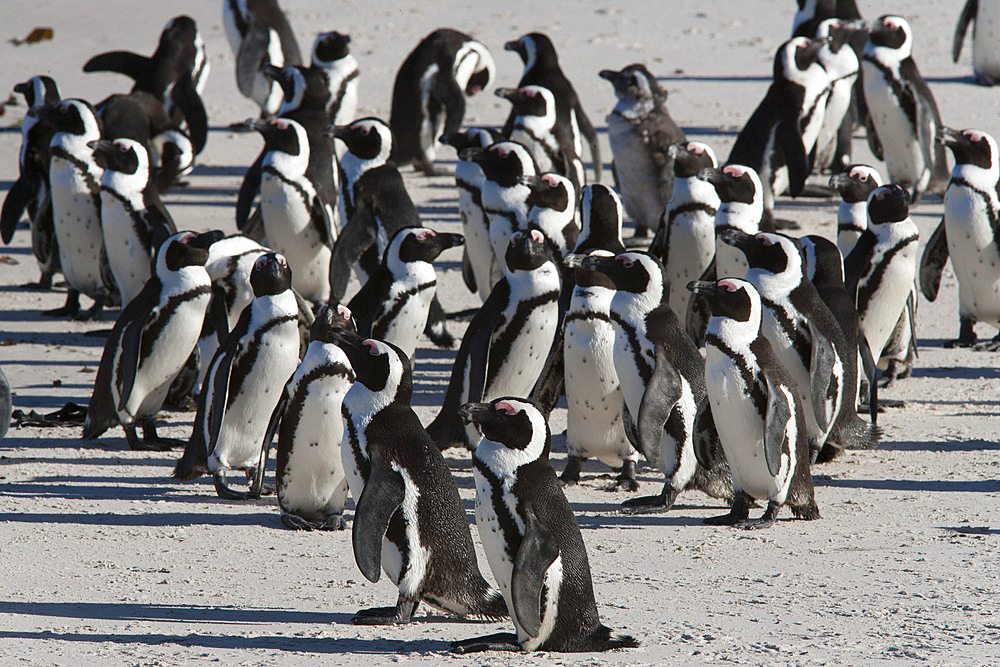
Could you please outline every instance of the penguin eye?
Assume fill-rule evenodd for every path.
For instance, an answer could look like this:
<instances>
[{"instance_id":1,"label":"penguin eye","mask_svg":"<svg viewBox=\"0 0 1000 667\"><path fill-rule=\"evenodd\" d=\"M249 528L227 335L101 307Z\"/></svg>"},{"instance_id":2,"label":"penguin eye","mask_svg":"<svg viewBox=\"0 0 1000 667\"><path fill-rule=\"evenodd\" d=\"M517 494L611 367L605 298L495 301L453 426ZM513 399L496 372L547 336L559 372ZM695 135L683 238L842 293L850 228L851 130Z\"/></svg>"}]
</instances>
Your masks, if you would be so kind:
<instances>
[{"instance_id":1,"label":"penguin eye","mask_svg":"<svg viewBox=\"0 0 1000 667\"><path fill-rule=\"evenodd\" d=\"M540 243L544 242L545 238L541 232L537 230L532 230L530 233L532 239L537 242Z\"/></svg>"},{"instance_id":2,"label":"penguin eye","mask_svg":"<svg viewBox=\"0 0 1000 667\"><path fill-rule=\"evenodd\" d=\"M547 175L542 177L542 181L551 187L555 187L558 185L558 181L552 176Z\"/></svg>"},{"instance_id":3,"label":"penguin eye","mask_svg":"<svg viewBox=\"0 0 1000 667\"><path fill-rule=\"evenodd\" d=\"M724 288L729 292L736 292L739 288L737 285L728 281L720 281L718 284L719 286Z\"/></svg>"},{"instance_id":4,"label":"penguin eye","mask_svg":"<svg viewBox=\"0 0 1000 667\"><path fill-rule=\"evenodd\" d=\"M530 98L536 96L536 91L532 89L527 89L522 91L525 96Z\"/></svg>"},{"instance_id":5,"label":"penguin eye","mask_svg":"<svg viewBox=\"0 0 1000 667\"><path fill-rule=\"evenodd\" d=\"M723 173L728 176L736 178L742 177L744 173L743 170L733 166L728 166L723 169Z\"/></svg>"},{"instance_id":6,"label":"penguin eye","mask_svg":"<svg viewBox=\"0 0 1000 667\"><path fill-rule=\"evenodd\" d=\"M368 126L360 126L356 129L361 135L365 135L366 136L369 134L370 130Z\"/></svg>"},{"instance_id":7,"label":"penguin eye","mask_svg":"<svg viewBox=\"0 0 1000 667\"><path fill-rule=\"evenodd\" d=\"M774 240L762 234L758 234L755 238L763 243L764 245L769 247L774 245Z\"/></svg>"},{"instance_id":8,"label":"penguin eye","mask_svg":"<svg viewBox=\"0 0 1000 667\"><path fill-rule=\"evenodd\" d=\"M427 229L429 230L424 230L416 234L416 238L420 241L424 241L429 238L436 236L436 234L434 231Z\"/></svg>"},{"instance_id":9,"label":"penguin eye","mask_svg":"<svg viewBox=\"0 0 1000 667\"><path fill-rule=\"evenodd\" d=\"M967 131L962 133L969 138L973 142L977 142L981 140L981 136L977 132L971 131Z\"/></svg>"},{"instance_id":10,"label":"penguin eye","mask_svg":"<svg viewBox=\"0 0 1000 667\"><path fill-rule=\"evenodd\" d=\"M517 412L514 407L507 403L501 402L502 403L497 403L495 407L498 412L502 412L509 416L514 416Z\"/></svg>"},{"instance_id":11,"label":"penguin eye","mask_svg":"<svg viewBox=\"0 0 1000 667\"><path fill-rule=\"evenodd\" d=\"M700 155L703 151L701 147L697 145L692 143L687 145L687 149L688 151L697 155Z\"/></svg>"},{"instance_id":12,"label":"penguin eye","mask_svg":"<svg viewBox=\"0 0 1000 667\"><path fill-rule=\"evenodd\" d=\"M631 258L623 256L619 256L618 260L619 259L625 268L631 268L635 262Z\"/></svg>"},{"instance_id":13,"label":"penguin eye","mask_svg":"<svg viewBox=\"0 0 1000 667\"><path fill-rule=\"evenodd\" d=\"M373 340L369 339L362 342L367 347L371 356L379 356L380 352L378 343Z\"/></svg>"},{"instance_id":14,"label":"penguin eye","mask_svg":"<svg viewBox=\"0 0 1000 667\"><path fill-rule=\"evenodd\" d=\"M348 307L343 305L338 305L337 308L338 313L343 317L348 320L352 319L352 314Z\"/></svg>"},{"instance_id":15,"label":"penguin eye","mask_svg":"<svg viewBox=\"0 0 1000 667\"><path fill-rule=\"evenodd\" d=\"M123 144L119 143L115 145L117 145L120 152L124 153L128 151L128 147Z\"/></svg>"},{"instance_id":16,"label":"penguin eye","mask_svg":"<svg viewBox=\"0 0 1000 667\"><path fill-rule=\"evenodd\" d=\"M496 149L496 152L500 158L507 158L508 152L504 149Z\"/></svg>"},{"instance_id":17,"label":"penguin eye","mask_svg":"<svg viewBox=\"0 0 1000 667\"><path fill-rule=\"evenodd\" d=\"M868 175L862 172L856 175L859 181L863 183L868 181Z\"/></svg>"}]
</instances>

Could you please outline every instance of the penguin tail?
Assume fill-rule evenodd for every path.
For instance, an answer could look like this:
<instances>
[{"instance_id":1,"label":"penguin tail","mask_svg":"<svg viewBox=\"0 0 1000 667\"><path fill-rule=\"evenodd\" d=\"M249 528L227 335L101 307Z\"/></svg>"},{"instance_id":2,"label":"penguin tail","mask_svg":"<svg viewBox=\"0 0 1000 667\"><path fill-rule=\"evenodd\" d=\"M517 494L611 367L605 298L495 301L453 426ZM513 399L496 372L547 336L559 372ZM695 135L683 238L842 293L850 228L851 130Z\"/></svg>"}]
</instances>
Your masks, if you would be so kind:
<instances>
[{"instance_id":1,"label":"penguin tail","mask_svg":"<svg viewBox=\"0 0 1000 667\"><path fill-rule=\"evenodd\" d=\"M630 635L618 634L612 634L611 629L603 625L599 625L595 632L591 635L592 645L590 650L597 651L602 651L631 648L636 648L640 646L640 642Z\"/></svg>"},{"instance_id":2,"label":"penguin tail","mask_svg":"<svg viewBox=\"0 0 1000 667\"><path fill-rule=\"evenodd\" d=\"M484 595L478 596L477 607L473 612L476 616L493 621L502 620L510 616L505 600L500 592L488 588Z\"/></svg>"},{"instance_id":3,"label":"penguin tail","mask_svg":"<svg viewBox=\"0 0 1000 667\"><path fill-rule=\"evenodd\" d=\"M194 480L208 473L207 454L201 438L194 434L189 440L181 457L175 465L172 475L173 479L184 480Z\"/></svg>"},{"instance_id":4,"label":"penguin tail","mask_svg":"<svg viewBox=\"0 0 1000 667\"><path fill-rule=\"evenodd\" d=\"M843 428L837 429L835 440L847 449L858 450L871 450L877 448L883 431L877 426L865 421L855 414L847 421Z\"/></svg>"}]
</instances>

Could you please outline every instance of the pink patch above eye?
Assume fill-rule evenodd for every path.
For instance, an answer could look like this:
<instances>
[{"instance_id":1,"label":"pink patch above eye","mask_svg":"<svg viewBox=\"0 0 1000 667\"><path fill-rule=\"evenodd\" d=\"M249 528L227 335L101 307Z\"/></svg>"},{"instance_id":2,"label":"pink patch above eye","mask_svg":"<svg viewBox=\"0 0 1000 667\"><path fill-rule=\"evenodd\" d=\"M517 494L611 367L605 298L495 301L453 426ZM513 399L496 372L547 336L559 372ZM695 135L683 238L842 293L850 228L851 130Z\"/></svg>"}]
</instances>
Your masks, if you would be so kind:
<instances>
[{"instance_id":1,"label":"pink patch above eye","mask_svg":"<svg viewBox=\"0 0 1000 667\"><path fill-rule=\"evenodd\" d=\"M774 240L763 234L759 234L754 237L760 241L766 246L770 246L774 245Z\"/></svg>"},{"instance_id":2,"label":"pink patch above eye","mask_svg":"<svg viewBox=\"0 0 1000 667\"><path fill-rule=\"evenodd\" d=\"M625 268L631 268L635 262L631 258L624 256L620 255L618 258L621 262Z\"/></svg>"},{"instance_id":3,"label":"pink patch above eye","mask_svg":"<svg viewBox=\"0 0 1000 667\"><path fill-rule=\"evenodd\" d=\"M552 176L547 175L543 176L541 180L550 186L554 187L558 185L558 181Z\"/></svg>"},{"instance_id":4,"label":"pink patch above eye","mask_svg":"<svg viewBox=\"0 0 1000 667\"><path fill-rule=\"evenodd\" d=\"M969 138L973 142L977 142L983 139L981 134L975 131L968 130L962 133Z\"/></svg>"},{"instance_id":5,"label":"pink patch above eye","mask_svg":"<svg viewBox=\"0 0 1000 667\"><path fill-rule=\"evenodd\" d=\"M531 89L525 89L527 90L523 90L523 94L528 97L532 97L536 96L537 92L535 90Z\"/></svg>"},{"instance_id":6,"label":"pink patch above eye","mask_svg":"<svg viewBox=\"0 0 1000 667\"><path fill-rule=\"evenodd\" d=\"M506 158L508 155L508 151L504 149L495 149L495 151L498 155L498 156L502 158Z\"/></svg>"},{"instance_id":7,"label":"pink patch above eye","mask_svg":"<svg viewBox=\"0 0 1000 667\"><path fill-rule=\"evenodd\" d=\"M723 174L734 177L739 177L743 176L745 172L741 169L737 167L732 166L728 166L723 169Z\"/></svg>"},{"instance_id":8,"label":"pink patch above eye","mask_svg":"<svg viewBox=\"0 0 1000 667\"><path fill-rule=\"evenodd\" d=\"M522 232L518 231L513 234L511 238L511 243L512 245L521 239L523 235Z\"/></svg>"},{"instance_id":9,"label":"pink patch above eye","mask_svg":"<svg viewBox=\"0 0 1000 667\"><path fill-rule=\"evenodd\" d=\"M703 153L702 147L692 143L687 145L687 149L688 151L699 155Z\"/></svg>"},{"instance_id":10,"label":"pink patch above eye","mask_svg":"<svg viewBox=\"0 0 1000 667\"><path fill-rule=\"evenodd\" d=\"M360 134L364 135L368 135L370 130L370 128L366 126L360 126L357 128Z\"/></svg>"},{"instance_id":11,"label":"pink patch above eye","mask_svg":"<svg viewBox=\"0 0 1000 667\"><path fill-rule=\"evenodd\" d=\"M346 319L349 320L352 318L352 314L348 307L343 305L338 305L337 308L338 313Z\"/></svg>"},{"instance_id":12,"label":"pink patch above eye","mask_svg":"<svg viewBox=\"0 0 1000 667\"><path fill-rule=\"evenodd\" d=\"M736 292L739 288L738 286L728 281L721 281L717 284L725 289L730 292Z\"/></svg>"},{"instance_id":13,"label":"pink patch above eye","mask_svg":"<svg viewBox=\"0 0 1000 667\"><path fill-rule=\"evenodd\" d=\"M517 412L514 407L507 403L501 402L502 403L497 403L495 407L498 412L503 412L508 415L511 416L515 415Z\"/></svg>"},{"instance_id":14,"label":"pink patch above eye","mask_svg":"<svg viewBox=\"0 0 1000 667\"><path fill-rule=\"evenodd\" d=\"M435 232L431 230L425 230L416 234L416 238L421 241L423 241L429 238L436 236Z\"/></svg>"},{"instance_id":15,"label":"pink patch above eye","mask_svg":"<svg viewBox=\"0 0 1000 667\"><path fill-rule=\"evenodd\" d=\"M540 243L544 242L545 238L543 234L536 230L531 230L531 238L535 241Z\"/></svg>"},{"instance_id":16,"label":"pink patch above eye","mask_svg":"<svg viewBox=\"0 0 1000 667\"><path fill-rule=\"evenodd\" d=\"M370 356L379 356L380 352L378 344L375 340L368 339L362 342L368 348Z\"/></svg>"}]
</instances>

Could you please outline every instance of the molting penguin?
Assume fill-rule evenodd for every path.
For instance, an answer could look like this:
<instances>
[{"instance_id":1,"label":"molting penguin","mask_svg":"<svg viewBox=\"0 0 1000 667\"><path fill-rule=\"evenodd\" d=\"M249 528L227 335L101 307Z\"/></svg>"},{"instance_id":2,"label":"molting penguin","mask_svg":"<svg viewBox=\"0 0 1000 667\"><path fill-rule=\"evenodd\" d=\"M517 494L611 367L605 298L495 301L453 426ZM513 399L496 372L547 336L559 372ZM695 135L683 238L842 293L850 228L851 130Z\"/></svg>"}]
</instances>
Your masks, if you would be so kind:
<instances>
[{"instance_id":1,"label":"molting penguin","mask_svg":"<svg viewBox=\"0 0 1000 667\"><path fill-rule=\"evenodd\" d=\"M330 125L346 125L356 117L360 71L357 61L350 52L350 36L334 31L319 34L314 42L311 59L311 66L326 71L330 98L327 110Z\"/></svg>"},{"instance_id":2,"label":"molting penguin","mask_svg":"<svg viewBox=\"0 0 1000 667\"><path fill-rule=\"evenodd\" d=\"M950 254L959 286L959 309L960 331L958 339L945 343L946 347L975 347L994 351L1000 349L1000 332L989 343L976 345L975 323L980 321L1000 328L1000 204L1000 156L996 140L985 132L969 129L959 132L946 127L939 131L940 140L953 152L956 161L945 196L945 210L943 220L928 242L921 261L920 280L923 293L931 302L936 298L943 268Z\"/></svg>"},{"instance_id":3,"label":"molting penguin","mask_svg":"<svg viewBox=\"0 0 1000 667\"><path fill-rule=\"evenodd\" d=\"M583 138L589 145L595 181L600 181L602 165L596 131L587 117L572 85L561 70L555 48L548 36L538 32L522 35L519 39L505 43L505 50L517 52L525 66L518 87L533 85L542 86L553 93L556 104L556 122L562 128L561 132L568 132L572 137L576 155L583 156ZM513 111L504 124L503 135L509 137L514 123Z\"/></svg>"},{"instance_id":4,"label":"molting penguin","mask_svg":"<svg viewBox=\"0 0 1000 667\"><path fill-rule=\"evenodd\" d=\"M620 192L626 211L635 223L636 236L645 237L648 229L656 227L667 203L673 195L675 172L669 146L687 141L684 133L670 116L666 108L667 91L659 85L654 76L641 64L633 64L620 71L602 70L600 76L612 83L618 102L606 119L613 158L612 169L616 186Z\"/></svg>"},{"instance_id":5,"label":"molting penguin","mask_svg":"<svg viewBox=\"0 0 1000 667\"><path fill-rule=\"evenodd\" d=\"M949 177L944 147L935 141L937 127L941 127L940 114L930 88L922 77L912 56L913 34L909 23L900 16L883 15L871 28L862 58L863 89L869 116L868 140L874 156L885 160L888 180L910 189L911 200L915 205L922 192L942 193Z\"/></svg>"},{"instance_id":6,"label":"molting penguin","mask_svg":"<svg viewBox=\"0 0 1000 667\"><path fill-rule=\"evenodd\" d=\"M852 101L860 65L856 54L850 46L849 41L859 26L839 19L829 19L822 22L817 29L815 39L823 44L818 54L818 61L828 76L830 89L827 96L821 126L815 142L812 166L814 171L838 173L850 164L851 150L851 135L854 124L854 117L852 113Z\"/></svg>"},{"instance_id":7,"label":"molting penguin","mask_svg":"<svg viewBox=\"0 0 1000 667\"><path fill-rule=\"evenodd\" d=\"M513 122L508 138L525 146L531 154L539 172L554 172L569 177L576 191L586 182L583 163L574 146L572 133L557 123L555 98L552 92L542 86L530 85L516 89L510 88L499 88L494 91L497 96L508 100L512 105Z\"/></svg>"},{"instance_id":8,"label":"molting penguin","mask_svg":"<svg viewBox=\"0 0 1000 667\"><path fill-rule=\"evenodd\" d=\"M344 526L343 512L347 497L348 487L341 454L341 443L343 435L342 401L355 379L349 360L337 344L335 329L356 330L350 311L344 306L324 306L318 311L310 332L311 340L297 369L288 382L281 400L272 415L272 420L280 419L280 427L270 426L270 432L277 430L278 442L276 457L276 490L282 523L291 529L310 530L342 530Z\"/></svg>"},{"instance_id":9,"label":"molting penguin","mask_svg":"<svg viewBox=\"0 0 1000 667\"><path fill-rule=\"evenodd\" d=\"M123 304L127 304L140 293L152 273L151 260L155 250L169 237L177 232L173 219L160 200L158 192L150 179L148 154L141 143L128 139L118 139L114 141L101 140L91 143L96 163L104 170L101 179L101 220L103 237L110 267L120 292Z\"/></svg>"},{"instance_id":10,"label":"molting penguin","mask_svg":"<svg viewBox=\"0 0 1000 667\"><path fill-rule=\"evenodd\" d=\"M993 86L1000 84L1000 11L1000 7L990 1L967 0L956 26L953 41L953 63L958 61L969 23L974 21L972 62L975 82L980 85Z\"/></svg>"},{"instance_id":11,"label":"molting penguin","mask_svg":"<svg viewBox=\"0 0 1000 667\"><path fill-rule=\"evenodd\" d=\"M727 278L716 282L694 281L687 288L704 296L712 311L706 341L706 375L709 403L723 418L717 420L718 435L731 471L735 498L729 515L707 519L706 523L718 525L737 525L748 529L769 527L774 524L783 505L788 504L796 517L808 520L820 519L814 496L801 402L794 381L781 363L761 329L762 308L759 295L751 284L741 279ZM762 518L748 520L749 508L754 499L767 499L768 505ZM701 448L697 450L700 462L707 464L708 453Z\"/></svg>"},{"instance_id":12,"label":"molting penguin","mask_svg":"<svg viewBox=\"0 0 1000 667\"><path fill-rule=\"evenodd\" d=\"M488 299L473 317L463 337L453 368L441 410L427 431L442 450L458 444L472 450L479 437L473 425L464 429L458 411L460 406L468 401L488 400L505 395L529 395L535 386L559 328L559 275L544 235L538 230L513 233L505 256L506 276L495 285Z\"/></svg>"},{"instance_id":13,"label":"molting penguin","mask_svg":"<svg viewBox=\"0 0 1000 667\"><path fill-rule=\"evenodd\" d=\"M469 525L457 487L447 465L411 407L412 377L410 360L397 348L387 343L359 337L340 330L335 336L355 371L356 381L343 399L344 439L341 451L350 489L356 504L352 534L355 561L363 574L370 582L377 582L383 569L399 590L396 606L358 611L353 620L354 624L377 625L408 623L421 601L460 617L475 616L495 619L507 616L502 596L489 586L479 571Z\"/></svg>"},{"instance_id":14,"label":"molting penguin","mask_svg":"<svg viewBox=\"0 0 1000 667\"><path fill-rule=\"evenodd\" d=\"M837 215L837 245L842 257L847 258L861 234L867 229L867 216L868 198L872 191L884 184L882 178L876 169L867 165L858 164L847 167L843 172L831 176L828 185L838 191L842 198Z\"/></svg>"},{"instance_id":15,"label":"molting penguin","mask_svg":"<svg viewBox=\"0 0 1000 667\"><path fill-rule=\"evenodd\" d=\"M461 126L465 115L466 99L491 86L497 74L494 58L486 46L468 35L448 28L442 28L432 32L419 43L401 65L394 82L389 124L394 138L391 159L401 167L412 163L427 175L437 174L434 164L439 138L444 133L457 131Z\"/></svg>"},{"instance_id":16,"label":"molting penguin","mask_svg":"<svg viewBox=\"0 0 1000 667\"><path fill-rule=\"evenodd\" d=\"M209 256L208 246L222 235L219 231L196 235L188 232L171 236L157 251L155 273L146 283L142 291L123 308L105 344L88 409L83 432L83 439L96 439L109 428L119 424L123 426L129 447L135 450L164 450L183 443L157 436L154 420L174 379L183 369L196 344L211 297L211 284L204 265ZM137 425L143 428L142 441L136 434Z\"/></svg>"},{"instance_id":17,"label":"molting penguin","mask_svg":"<svg viewBox=\"0 0 1000 667\"><path fill-rule=\"evenodd\" d=\"M462 406L463 415L483 428L484 437L477 447L473 460L476 485L476 521L490 567L500 587L517 634L504 633L454 642L453 649L460 653L496 650L591 652L639 646L632 636L615 635L600 622L584 543L572 510L549 463L550 435L544 416L532 403L516 398L502 398L489 403L473 403Z\"/></svg>"}]
</instances>

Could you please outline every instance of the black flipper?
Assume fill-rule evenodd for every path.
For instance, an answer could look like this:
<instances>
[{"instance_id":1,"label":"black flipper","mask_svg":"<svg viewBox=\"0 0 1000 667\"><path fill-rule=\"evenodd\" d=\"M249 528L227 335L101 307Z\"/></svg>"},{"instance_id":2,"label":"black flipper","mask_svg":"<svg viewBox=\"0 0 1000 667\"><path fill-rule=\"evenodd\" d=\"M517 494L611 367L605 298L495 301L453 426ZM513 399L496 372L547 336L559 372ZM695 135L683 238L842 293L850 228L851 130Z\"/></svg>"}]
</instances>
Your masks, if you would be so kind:
<instances>
[{"instance_id":1,"label":"black flipper","mask_svg":"<svg viewBox=\"0 0 1000 667\"><path fill-rule=\"evenodd\" d=\"M353 549L357 565L364 576L373 583L379 581L381 570L382 540L386 533L391 518L403 503L405 490L404 481L400 474L378 459L372 458L370 473L357 504L353 523L352 536Z\"/></svg>"},{"instance_id":2,"label":"black flipper","mask_svg":"<svg viewBox=\"0 0 1000 667\"><path fill-rule=\"evenodd\" d=\"M577 105L570 111L575 115L580 132L588 142L595 176L594 181L600 183L603 165L601 161L600 150L596 131L583 109L582 105L577 99Z\"/></svg>"},{"instance_id":3,"label":"black flipper","mask_svg":"<svg viewBox=\"0 0 1000 667\"><path fill-rule=\"evenodd\" d=\"M857 306L857 293L858 283L865 268L870 262L877 240L874 234L869 230L865 230L858 239L854 247L844 260L845 289L852 302Z\"/></svg>"},{"instance_id":4,"label":"black flipper","mask_svg":"<svg viewBox=\"0 0 1000 667\"><path fill-rule=\"evenodd\" d=\"M213 285L212 290L212 295L208 310L206 314L206 320L214 331L218 342L220 346L229 334L228 314L226 306L226 293L224 288L220 285Z\"/></svg>"},{"instance_id":5,"label":"black flipper","mask_svg":"<svg viewBox=\"0 0 1000 667\"><path fill-rule=\"evenodd\" d=\"M0 237L5 245L9 244L24 213L30 204L38 195L38 186L22 177L16 180L7 194L0 212Z\"/></svg>"},{"instance_id":6,"label":"black flipper","mask_svg":"<svg viewBox=\"0 0 1000 667\"><path fill-rule=\"evenodd\" d=\"M859 344L859 350L862 362L862 368L867 380L869 387L869 404L870 418L873 425L877 424L878 404L876 375L877 369L876 363L864 332L859 326L858 336Z\"/></svg>"},{"instance_id":7,"label":"black flipper","mask_svg":"<svg viewBox=\"0 0 1000 667\"><path fill-rule=\"evenodd\" d=\"M639 409L636 430L641 452L650 464L659 469L661 463L660 442L664 426L674 406L681 399L682 385L680 375L670 362L663 344L657 342L654 346L655 367L642 397Z\"/></svg>"},{"instance_id":8,"label":"black flipper","mask_svg":"<svg viewBox=\"0 0 1000 667\"><path fill-rule=\"evenodd\" d=\"M122 373L118 405L117 410L122 410L130 395L133 388L139 363L140 348L142 335L146 320L134 320L123 330L121 341L121 355L118 363ZM155 310L149 319L151 322L155 317Z\"/></svg>"},{"instance_id":9,"label":"black flipper","mask_svg":"<svg viewBox=\"0 0 1000 667\"><path fill-rule=\"evenodd\" d=\"M526 633L533 637L537 637L540 631L541 619L540 611L542 590L547 570L559 555L559 550L553 534L538 521L530 506L525 506L525 532L513 564L511 579L512 614Z\"/></svg>"},{"instance_id":10,"label":"black flipper","mask_svg":"<svg viewBox=\"0 0 1000 667\"><path fill-rule=\"evenodd\" d=\"M533 390L532 397L542 413L547 417L556 406L562 393L564 381L564 331L561 326L557 332L545 364Z\"/></svg>"},{"instance_id":11,"label":"black flipper","mask_svg":"<svg viewBox=\"0 0 1000 667\"><path fill-rule=\"evenodd\" d=\"M640 453L642 450L635 422L628 407L627 403L623 400L621 406L621 416L623 424L623 429L627 439L634 449Z\"/></svg>"},{"instance_id":12,"label":"black flipper","mask_svg":"<svg viewBox=\"0 0 1000 667\"><path fill-rule=\"evenodd\" d=\"M928 240L920 261L919 272L919 280L921 291L927 300L933 302L936 298L939 290L942 273L949 257L949 251L947 243L946 230L943 218Z\"/></svg>"},{"instance_id":13,"label":"black flipper","mask_svg":"<svg viewBox=\"0 0 1000 667\"><path fill-rule=\"evenodd\" d=\"M964 6L955 28L953 39L952 52L953 62L957 63L961 53L965 37L969 24L975 17L978 7L978 0L968 0Z\"/></svg>"},{"instance_id":14,"label":"black flipper","mask_svg":"<svg viewBox=\"0 0 1000 667\"><path fill-rule=\"evenodd\" d=\"M186 72L176 81L171 91L171 99L176 107L181 111L187 124L194 154L199 155L204 148L207 141L208 122L207 115L203 102L198 94L190 72Z\"/></svg>"},{"instance_id":15,"label":"black flipper","mask_svg":"<svg viewBox=\"0 0 1000 667\"><path fill-rule=\"evenodd\" d=\"M709 400L706 396L698 407L695 419L693 445L695 456L699 464L707 470L711 470L720 462L716 456L720 451L720 445Z\"/></svg>"},{"instance_id":16,"label":"black flipper","mask_svg":"<svg viewBox=\"0 0 1000 667\"><path fill-rule=\"evenodd\" d=\"M867 142L871 151L876 158L884 161L884 151L873 122L869 114L865 119L865 122Z\"/></svg>"},{"instance_id":17,"label":"black flipper","mask_svg":"<svg viewBox=\"0 0 1000 667\"><path fill-rule=\"evenodd\" d=\"M470 292L475 293L478 291L477 285L473 268L468 255L467 249L463 248L462 265L461 270L464 283Z\"/></svg>"},{"instance_id":18,"label":"black flipper","mask_svg":"<svg viewBox=\"0 0 1000 667\"><path fill-rule=\"evenodd\" d=\"M781 149L784 155L789 179L788 192L790 196L796 197L801 193L810 172L810 161L806 153L797 122L793 121L784 121L777 125L775 133L775 141Z\"/></svg>"},{"instance_id":19,"label":"black flipper","mask_svg":"<svg viewBox=\"0 0 1000 667\"><path fill-rule=\"evenodd\" d=\"M262 67L269 59L267 51L267 46L269 39L269 32L267 27L261 25L255 21L251 20L239 48L236 58L236 77L239 90L245 97L252 98L253 94L255 79Z\"/></svg>"},{"instance_id":20,"label":"black flipper","mask_svg":"<svg viewBox=\"0 0 1000 667\"><path fill-rule=\"evenodd\" d=\"M708 301L701 295L692 292L689 300L685 320L685 329L696 345L700 347L704 339L711 314ZM698 280L715 282L717 278L716 258L714 255L712 260Z\"/></svg>"},{"instance_id":21,"label":"black flipper","mask_svg":"<svg viewBox=\"0 0 1000 667\"><path fill-rule=\"evenodd\" d=\"M462 122L465 115L466 103L464 92L450 71L440 73L435 78L434 96L438 99L445 112L445 119L442 134L458 131L461 127Z\"/></svg>"},{"instance_id":22,"label":"black flipper","mask_svg":"<svg viewBox=\"0 0 1000 667\"><path fill-rule=\"evenodd\" d=\"M148 80L152 66L152 59L134 52L121 50L122 51L111 51L96 55L86 62L83 68L83 72L113 72L125 75L137 82L144 82Z\"/></svg>"},{"instance_id":23,"label":"black flipper","mask_svg":"<svg viewBox=\"0 0 1000 667\"><path fill-rule=\"evenodd\" d=\"M284 389L272 413L261 446L261 456L257 466L254 471L254 478L250 486L250 494L254 497L260 497L263 487L263 483L272 442L288 403L288 394Z\"/></svg>"},{"instance_id":24,"label":"black flipper","mask_svg":"<svg viewBox=\"0 0 1000 667\"><path fill-rule=\"evenodd\" d=\"M810 366L809 370L810 374L811 400L817 423L822 430L826 431L834 417L833 411L834 407L830 402L828 398L830 386L836 381L833 372L837 359L837 353L832 342L821 333L818 327L810 327L810 333L813 339L812 344Z\"/></svg>"},{"instance_id":25,"label":"black flipper","mask_svg":"<svg viewBox=\"0 0 1000 667\"><path fill-rule=\"evenodd\" d=\"M312 220L319 222L318 228L320 232L320 239L323 244L332 249L336 235L334 228L333 221L330 212L319 197L314 197L311 206L311 214Z\"/></svg>"},{"instance_id":26,"label":"black flipper","mask_svg":"<svg viewBox=\"0 0 1000 667\"><path fill-rule=\"evenodd\" d=\"M236 225L238 230L243 231L247 224L254 201L259 192L262 179L262 169L265 152L262 152L248 169L241 184L236 205Z\"/></svg>"},{"instance_id":27,"label":"black flipper","mask_svg":"<svg viewBox=\"0 0 1000 667\"><path fill-rule=\"evenodd\" d=\"M786 427L792 416L789 400L782 389L794 394L795 389L787 387L776 382L765 372L765 379L767 387L768 395L764 435L764 453L769 472L773 475L779 474L782 450L786 439Z\"/></svg>"},{"instance_id":28,"label":"black flipper","mask_svg":"<svg viewBox=\"0 0 1000 667\"><path fill-rule=\"evenodd\" d=\"M365 206L361 205L355 212L354 216L342 230L333 248L329 274L331 289L330 302L342 302L351 274L351 265L358 260L366 250L377 241L377 222Z\"/></svg>"},{"instance_id":29,"label":"black flipper","mask_svg":"<svg viewBox=\"0 0 1000 667\"><path fill-rule=\"evenodd\" d=\"M212 405L207 407L209 411L209 435L208 452L213 452L216 446L224 415L228 406L228 400L230 379L233 363L241 347L237 342L231 349L225 350L221 359L214 379L213 388Z\"/></svg>"}]
</instances>

